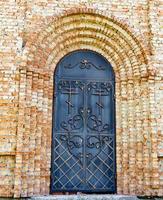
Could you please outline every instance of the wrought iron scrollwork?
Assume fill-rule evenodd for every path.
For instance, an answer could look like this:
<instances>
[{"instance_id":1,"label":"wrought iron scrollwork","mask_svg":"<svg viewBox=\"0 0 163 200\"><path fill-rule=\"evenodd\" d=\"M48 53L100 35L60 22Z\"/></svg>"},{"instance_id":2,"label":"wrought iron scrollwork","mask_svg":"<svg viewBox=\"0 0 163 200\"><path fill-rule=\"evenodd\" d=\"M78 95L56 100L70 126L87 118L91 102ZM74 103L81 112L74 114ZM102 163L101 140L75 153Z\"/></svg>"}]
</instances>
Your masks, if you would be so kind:
<instances>
[{"instance_id":1,"label":"wrought iron scrollwork","mask_svg":"<svg viewBox=\"0 0 163 200\"><path fill-rule=\"evenodd\" d=\"M68 119L68 121L62 121L60 125L62 129L66 130L64 131L70 132L74 130L78 130L82 128L83 126L83 120L82 116L78 114L78 115L73 116L72 118Z\"/></svg>"},{"instance_id":2,"label":"wrought iron scrollwork","mask_svg":"<svg viewBox=\"0 0 163 200\"><path fill-rule=\"evenodd\" d=\"M80 136L70 136L70 134L66 134L68 135L61 135L60 137L61 141L62 141L66 142L68 147L71 149L77 148L81 148L83 145L83 138Z\"/></svg>"},{"instance_id":3,"label":"wrought iron scrollwork","mask_svg":"<svg viewBox=\"0 0 163 200\"><path fill-rule=\"evenodd\" d=\"M110 142L108 141L112 141L112 138L107 137L109 136L97 135L99 136L87 136L86 142L87 152L86 157L88 160L88 162L91 162L91 158L92 159L98 156L98 155L101 151L102 148Z\"/></svg>"},{"instance_id":4,"label":"wrought iron scrollwork","mask_svg":"<svg viewBox=\"0 0 163 200\"><path fill-rule=\"evenodd\" d=\"M80 69L90 69L92 67L96 68L98 70L106 70L106 67L104 66L98 66L92 63L92 62L85 59L83 60L82 60L79 62L73 65L71 64L65 65L64 68L71 69L72 69L79 66Z\"/></svg>"},{"instance_id":5,"label":"wrought iron scrollwork","mask_svg":"<svg viewBox=\"0 0 163 200\"><path fill-rule=\"evenodd\" d=\"M113 87L112 83L110 82L90 82L88 85L88 90L89 92L92 91L92 95L98 95L105 96L109 95L109 93Z\"/></svg>"},{"instance_id":6,"label":"wrought iron scrollwork","mask_svg":"<svg viewBox=\"0 0 163 200\"><path fill-rule=\"evenodd\" d=\"M65 132L66 130L65 135L61 135L60 137L62 142L64 142L69 152L77 159L78 159L82 164L84 156L90 163L91 160L99 154L101 150L108 140L109 140L107 136L104 136L101 134L108 133L110 127L108 123L104 123L104 121L100 117L95 115L93 112L91 107L84 107L84 105L80 107L78 107L78 112L76 115L72 116L70 115L68 119L61 122L60 126ZM110 92L112 86L110 83L100 82L90 82L87 86L86 90L87 90L90 95L94 95L99 97L99 101L95 103L99 106L102 110L104 107L102 100L103 95L104 96L108 96ZM58 88L61 93L70 96L70 98L66 101L71 102L72 96L78 94L84 91L82 91L85 86L85 84L79 81L60 81L58 85ZM76 135L76 131L77 133L80 129L81 133L85 128L87 132L88 132L97 134L94 136L90 135L83 139L83 135ZM87 148L87 152L85 156L84 154L84 145L86 145Z\"/></svg>"},{"instance_id":7,"label":"wrought iron scrollwork","mask_svg":"<svg viewBox=\"0 0 163 200\"><path fill-rule=\"evenodd\" d=\"M65 92L69 91L70 89L73 90L77 89L77 88L81 90L83 90L84 85L82 81L75 80L75 81L64 80L60 80L58 84L58 90L64 93Z\"/></svg>"},{"instance_id":8,"label":"wrought iron scrollwork","mask_svg":"<svg viewBox=\"0 0 163 200\"><path fill-rule=\"evenodd\" d=\"M106 123L103 125L102 121L99 119L98 118L96 115L91 115L88 117L88 121L87 126L90 130L95 131L101 133L99 132L109 131L109 124Z\"/></svg>"},{"instance_id":9,"label":"wrought iron scrollwork","mask_svg":"<svg viewBox=\"0 0 163 200\"><path fill-rule=\"evenodd\" d=\"M61 128L67 132L71 132L77 130L81 130L79 129L84 128L84 117L87 122L86 124L88 129L91 129L89 130L94 131L100 133L109 131L110 126L106 122L104 125L101 119L100 119L95 115L91 114L91 112L92 112L90 108L85 109L85 111L82 107L80 108L79 109L79 114L76 115L70 118L66 121L62 121L60 125Z\"/></svg>"},{"instance_id":10,"label":"wrought iron scrollwork","mask_svg":"<svg viewBox=\"0 0 163 200\"><path fill-rule=\"evenodd\" d=\"M86 137L86 141L84 142L84 138L82 136L76 135L72 135L68 133L69 134L64 135L60 135L60 140L65 143L69 152L79 160L82 162L82 158L84 157L83 153L84 143L86 143L85 144L87 148L87 152L86 157L88 160L88 162L92 161L89 159L92 159L100 153L101 149L104 145L108 143L109 140L112 140L112 137L111 139L107 136L88 136Z\"/></svg>"},{"instance_id":11,"label":"wrought iron scrollwork","mask_svg":"<svg viewBox=\"0 0 163 200\"><path fill-rule=\"evenodd\" d=\"M83 161L81 160L83 157L83 139L82 137L77 135L73 135L73 136L68 133L67 135L62 135L60 136L60 140L66 144L67 148L71 155L72 154L77 159L81 162Z\"/></svg>"}]
</instances>

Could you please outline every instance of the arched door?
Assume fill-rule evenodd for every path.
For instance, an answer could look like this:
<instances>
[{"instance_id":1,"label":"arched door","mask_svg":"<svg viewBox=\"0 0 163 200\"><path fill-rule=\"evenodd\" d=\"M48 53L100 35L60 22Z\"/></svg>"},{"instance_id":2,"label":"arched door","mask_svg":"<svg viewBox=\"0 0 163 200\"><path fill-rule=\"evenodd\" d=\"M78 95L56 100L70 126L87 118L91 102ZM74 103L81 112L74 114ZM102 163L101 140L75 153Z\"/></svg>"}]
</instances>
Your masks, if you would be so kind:
<instances>
[{"instance_id":1,"label":"arched door","mask_svg":"<svg viewBox=\"0 0 163 200\"><path fill-rule=\"evenodd\" d=\"M114 72L109 62L101 55L89 50L79 50L66 55L58 64L54 76L54 95L53 118L52 154L51 173L51 192L62 191L99 192L103 192L114 193L116 189L115 150L115 104L114 100L115 84Z\"/></svg>"}]
</instances>

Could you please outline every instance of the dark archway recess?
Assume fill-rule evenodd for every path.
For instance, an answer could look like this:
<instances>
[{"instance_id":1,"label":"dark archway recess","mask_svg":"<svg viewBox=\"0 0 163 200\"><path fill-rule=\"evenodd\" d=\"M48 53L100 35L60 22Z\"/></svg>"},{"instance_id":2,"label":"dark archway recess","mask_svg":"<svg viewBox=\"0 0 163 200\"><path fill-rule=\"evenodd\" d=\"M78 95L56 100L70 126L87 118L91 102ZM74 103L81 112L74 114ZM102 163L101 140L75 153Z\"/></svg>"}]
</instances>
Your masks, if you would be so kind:
<instances>
[{"instance_id":1,"label":"dark archway recess","mask_svg":"<svg viewBox=\"0 0 163 200\"><path fill-rule=\"evenodd\" d=\"M115 115L115 78L113 69L109 62L101 55L93 51L87 50L79 50L70 53L61 59L57 66L54 75L54 88L53 111L52 155L51 168L51 193L56 192L71 192L100 193L116 193L116 158Z\"/></svg>"}]
</instances>

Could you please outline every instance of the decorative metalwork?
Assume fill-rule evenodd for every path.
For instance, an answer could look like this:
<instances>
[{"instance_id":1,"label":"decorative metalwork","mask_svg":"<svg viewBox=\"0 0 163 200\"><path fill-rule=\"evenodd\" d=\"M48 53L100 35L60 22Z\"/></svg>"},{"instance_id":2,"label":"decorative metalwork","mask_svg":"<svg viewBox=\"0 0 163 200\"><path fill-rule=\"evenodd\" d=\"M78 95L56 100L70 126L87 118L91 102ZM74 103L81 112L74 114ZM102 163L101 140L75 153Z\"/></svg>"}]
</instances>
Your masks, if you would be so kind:
<instances>
[{"instance_id":1,"label":"decorative metalwork","mask_svg":"<svg viewBox=\"0 0 163 200\"><path fill-rule=\"evenodd\" d=\"M83 124L83 120L82 116L78 114L79 115L76 115L72 117L66 121L62 121L60 125L62 129L64 129L66 131L71 132L73 130L80 130L78 129L82 128Z\"/></svg>"},{"instance_id":2,"label":"decorative metalwork","mask_svg":"<svg viewBox=\"0 0 163 200\"><path fill-rule=\"evenodd\" d=\"M83 138L80 136L77 135L73 136L75 135L71 136L70 134L66 135L61 135L60 138L61 141L66 143L66 146L69 152L78 159L81 161L79 162L82 162L83 154L82 152L83 148Z\"/></svg>"},{"instance_id":3,"label":"decorative metalwork","mask_svg":"<svg viewBox=\"0 0 163 200\"><path fill-rule=\"evenodd\" d=\"M77 95L78 93L77 91L76 93L76 88L84 89L83 88L82 84L79 80L79 82L77 81L73 82L65 81L60 81L58 85L59 92L60 90L62 94L68 95L68 100L65 101L68 106L68 114L72 113L71 112L71 108L75 107L74 106L71 101L73 95Z\"/></svg>"},{"instance_id":4,"label":"decorative metalwork","mask_svg":"<svg viewBox=\"0 0 163 200\"><path fill-rule=\"evenodd\" d=\"M56 111L54 119L53 136L52 161L52 173L51 190L52 192L59 191L70 191L93 192L115 192L115 146L114 123L114 82L110 81L96 80L90 81L81 76L81 80L76 80L75 77L61 78L57 78L55 85L56 99L54 108ZM93 67L99 70L105 70L103 67L99 67L84 58L83 60L74 65L61 66L64 68L74 69L74 73L78 73L78 69L76 67L78 66L82 69L89 69Z\"/></svg>"},{"instance_id":5,"label":"decorative metalwork","mask_svg":"<svg viewBox=\"0 0 163 200\"><path fill-rule=\"evenodd\" d=\"M106 70L106 66L98 66L92 63L92 62L85 59L73 65L71 64L65 65L64 68L71 69L76 68L74 67L79 67L81 69L90 69L92 67L96 68L98 70Z\"/></svg>"},{"instance_id":6,"label":"decorative metalwork","mask_svg":"<svg viewBox=\"0 0 163 200\"><path fill-rule=\"evenodd\" d=\"M103 125L102 121L98 119L98 117L94 115L90 115L88 119L88 123L87 124L88 128L92 131L102 132L107 131L109 131L109 124L106 123Z\"/></svg>"}]
</instances>

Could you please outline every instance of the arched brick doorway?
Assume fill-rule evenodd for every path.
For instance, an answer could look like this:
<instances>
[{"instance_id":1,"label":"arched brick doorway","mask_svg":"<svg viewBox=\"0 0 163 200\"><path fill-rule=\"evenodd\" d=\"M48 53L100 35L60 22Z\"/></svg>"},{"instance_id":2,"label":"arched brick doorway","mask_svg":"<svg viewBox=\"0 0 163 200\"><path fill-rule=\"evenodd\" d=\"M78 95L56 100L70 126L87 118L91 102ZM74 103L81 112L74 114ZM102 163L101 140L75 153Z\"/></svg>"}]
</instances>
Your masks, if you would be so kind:
<instances>
[{"instance_id":1,"label":"arched brick doorway","mask_svg":"<svg viewBox=\"0 0 163 200\"><path fill-rule=\"evenodd\" d=\"M53 86L53 76L55 68L60 59L70 52L80 49L86 49L95 51L104 56L111 64L115 72L116 102L116 149L117 181L117 193L122 194L135 194L140 195L144 194L149 195L152 187L158 186L158 162L155 153L151 154L150 151L156 152L157 138L154 137L156 125L152 115L154 104L154 96L149 94L153 92L154 84L154 74L151 74L151 69L148 64L146 54L140 43L141 39L136 38L128 26L114 18L97 13L96 11L84 8L73 10L57 18L44 29L36 38L32 38L26 45L25 49L26 55L19 67L20 80L19 107L17 134L17 140L14 193L15 197L24 196L29 196L41 194L49 194L50 186L51 149ZM24 145L23 138L30 135L29 139ZM153 172L151 172L151 164L153 167ZM22 152L25 148L26 153Z\"/></svg>"}]
</instances>

